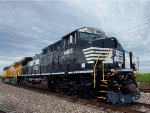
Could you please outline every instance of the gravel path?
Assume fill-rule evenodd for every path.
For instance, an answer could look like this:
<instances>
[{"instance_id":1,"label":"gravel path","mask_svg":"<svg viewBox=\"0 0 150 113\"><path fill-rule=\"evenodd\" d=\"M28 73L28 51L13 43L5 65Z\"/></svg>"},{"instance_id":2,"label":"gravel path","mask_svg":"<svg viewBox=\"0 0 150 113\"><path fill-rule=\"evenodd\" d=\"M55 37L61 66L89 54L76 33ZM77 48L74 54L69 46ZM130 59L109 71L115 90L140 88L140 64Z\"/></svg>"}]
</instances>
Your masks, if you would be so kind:
<instances>
[{"instance_id":1,"label":"gravel path","mask_svg":"<svg viewBox=\"0 0 150 113\"><path fill-rule=\"evenodd\" d=\"M141 92L141 96L139 100L138 101L138 102L150 104L150 93L145 93Z\"/></svg>"},{"instance_id":2,"label":"gravel path","mask_svg":"<svg viewBox=\"0 0 150 113\"><path fill-rule=\"evenodd\" d=\"M10 85L4 84L0 82L0 108L6 109L10 111L10 113L111 113L113 112L109 109L99 108L99 109L91 105L85 105L78 103L72 103L56 96L52 95L43 94L33 91L16 87ZM148 94L141 93L141 99L139 100L140 102L149 103L150 105L150 93Z\"/></svg>"},{"instance_id":3,"label":"gravel path","mask_svg":"<svg viewBox=\"0 0 150 113\"><path fill-rule=\"evenodd\" d=\"M72 103L62 99L58 97L45 94L41 94L37 92L32 91L25 89L18 88L10 85L4 84L0 82L0 107L5 109L9 109L10 113L109 113L113 111L109 110L106 110L102 108L97 109L96 107L89 105L83 105L79 103Z\"/></svg>"}]
</instances>

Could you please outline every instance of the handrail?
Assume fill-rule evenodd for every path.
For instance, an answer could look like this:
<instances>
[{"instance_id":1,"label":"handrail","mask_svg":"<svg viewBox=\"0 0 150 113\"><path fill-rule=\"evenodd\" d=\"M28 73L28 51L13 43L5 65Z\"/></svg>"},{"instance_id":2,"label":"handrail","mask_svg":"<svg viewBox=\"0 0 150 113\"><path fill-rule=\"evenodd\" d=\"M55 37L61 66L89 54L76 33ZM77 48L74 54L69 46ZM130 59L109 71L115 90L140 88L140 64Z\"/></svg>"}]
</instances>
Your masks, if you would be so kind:
<instances>
[{"instance_id":1,"label":"handrail","mask_svg":"<svg viewBox=\"0 0 150 113\"><path fill-rule=\"evenodd\" d=\"M102 74L103 80L101 81L105 82L106 80L104 78L104 66L107 59L109 55L110 51L110 49L109 49L105 59L102 63Z\"/></svg>"},{"instance_id":2,"label":"handrail","mask_svg":"<svg viewBox=\"0 0 150 113\"><path fill-rule=\"evenodd\" d=\"M98 61L100 57L101 51L100 51L98 55L98 57L94 66L94 89L96 86L96 68ZM106 53L106 57L103 63L102 64L102 68L103 80L101 81L105 82L104 77L104 66L107 58L108 58L110 51L110 50L109 48L107 55Z\"/></svg>"},{"instance_id":3,"label":"handrail","mask_svg":"<svg viewBox=\"0 0 150 113\"><path fill-rule=\"evenodd\" d=\"M96 69L97 63L99 59L101 52L101 50L98 55L98 57L94 66L94 89L96 86Z\"/></svg>"},{"instance_id":4,"label":"handrail","mask_svg":"<svg viewBox=\"0 0 150 113\"><path fill-rule=\"evenodd\" d=\"M114 71L113 72L111 75L112 76L116 74L118 72Z\"/></svg>"}]
</instances>

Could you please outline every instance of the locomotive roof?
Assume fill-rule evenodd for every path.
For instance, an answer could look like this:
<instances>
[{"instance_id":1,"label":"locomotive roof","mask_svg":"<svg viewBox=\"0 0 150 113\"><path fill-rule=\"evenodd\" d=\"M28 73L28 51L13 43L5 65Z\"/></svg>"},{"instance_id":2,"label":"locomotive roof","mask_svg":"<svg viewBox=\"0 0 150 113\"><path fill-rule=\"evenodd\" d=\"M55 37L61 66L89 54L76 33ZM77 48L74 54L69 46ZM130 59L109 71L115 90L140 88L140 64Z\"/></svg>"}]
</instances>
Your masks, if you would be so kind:
<instances>
[{"instance_id":1,"label":"locomotive roof","mask_svg":"<svg viewBox=\"0 0 150 113\"><path fill-rule=\"evenodd\" d=\"M6 68L5 66L3 70L6 70L10 68L10 66L7 66Z\"/></svg>"},{"instance_id":2,"label":"locomotive roof","mask_svg":"<svg viewBox=\"0 0 150 113\"><path fill-rule=\"evenodd\" d=\"M16 65L20 64L20 62L15 62L11 65Z\"/></svg>"},{"instance_id":3,"label":"locomotive roof","mask_svg":"<svg viewBox=\"0 0 150 113\"><path fill-rule=\"evenodd\" d=\"M25 60L32 59L32 57L25 57L20 60L19 61L19 62L23 62Z\"/></svg>"},{"instance_id":4,"label":"locomotive roof","mask_svg":"<svg viewBox=\"0 0 150 113\"><path fill-rule=\"evenodd\" d=\"M83 27L78 29L77 29L73 31L62 37L62 39L73 33L77 31L84 32L97 34L101 35L105 35L105 32L100 29L96 28L88 27Z\"/></svg>"},{"instance_id":5,"label":"locomotive roof","mask_svg":"<svg viewBox=\"0 0 150 113\"><path fill-rule=\"evenodd\" d=\"M105 35L105 31L104 33L101 29L89 27L84 27L77 29L71 32L66 35L65 35L61 38L62 39L57 41L58 42L53 43L50 45L42 49L42 51L60 42L61 42L61 40L67 37L69 35L73 33L78 31L81 32L94 33L94 34Z\"/></svg>"}]
</instances>

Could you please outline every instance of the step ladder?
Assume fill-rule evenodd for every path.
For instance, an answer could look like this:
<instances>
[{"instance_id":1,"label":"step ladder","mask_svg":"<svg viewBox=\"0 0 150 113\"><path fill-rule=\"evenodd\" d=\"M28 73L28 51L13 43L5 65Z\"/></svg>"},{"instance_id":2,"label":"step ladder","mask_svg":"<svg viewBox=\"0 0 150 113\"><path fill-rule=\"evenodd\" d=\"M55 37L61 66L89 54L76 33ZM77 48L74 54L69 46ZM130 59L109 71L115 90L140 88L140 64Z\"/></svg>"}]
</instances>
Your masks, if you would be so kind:
<instances>
[{"instance_id":1,"label":"step ladder","mask_svg":"<svg viewBox=\"0 0 150 113\"><path fill-rule=\"evenodd\" d=\"M100 99L104 99L105 101L107 94L108 88L108 84L105 82L101 81L97 87L97 98Z\"/></svg>"},{"instance_id":2,"label":"step ladder","mask_svg":"<svg viewBox=\"0 0 150 113\"><path fill-rule=\"evenodd\" d=\"M99 52L98 57L95 64L94 69L94 79L93 77L94 81L94 87L96 90L96 94L98 99L101 99L106 100L107 98L108 85L107 80L107 75L105 75L105 70L106 72L105 68L105 64L110 52L110 50L107 50L105 59L102 61L102 70L101 68L100 72L95 68L97 68L97 64L101 54L101 52Z\"/></svg>"}]
</instances>

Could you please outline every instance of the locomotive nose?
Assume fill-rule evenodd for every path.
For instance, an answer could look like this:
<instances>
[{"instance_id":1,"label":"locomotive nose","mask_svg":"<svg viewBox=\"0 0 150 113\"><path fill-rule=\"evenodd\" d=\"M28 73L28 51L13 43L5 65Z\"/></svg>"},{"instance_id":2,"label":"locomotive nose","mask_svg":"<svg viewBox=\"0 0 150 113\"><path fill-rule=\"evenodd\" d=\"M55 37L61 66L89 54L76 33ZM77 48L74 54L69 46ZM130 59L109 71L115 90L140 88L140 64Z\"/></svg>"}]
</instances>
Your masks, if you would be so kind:
<instances>
[{"instance_id":1,"label":"locomotive nose","mask_svg":"<svg viewBox=\"0 0 150 113\"><path fill-rule=\"evenodd\" d=\"M105 48L107 47L107 49L109 45L109 49L111 47L112 48L113 47L112 42L110 39L108 43L106 40L108 39L97 39L99 40L95 40L92 42L92 46L96 47Z\"/></svg>"},{"instance_id":2,"label":"locomotive nose","mask_svg":"<svg viewBox=\"0 0 150 113\"><path fill-rule=\"evenodd\" d=\"M116 38L112 37L111 38L107 38L99 39L92 41L92 46L96 47L105 48L109 48L116 49L123 50L123 48Z\"/></svg>"}]
</instances>

